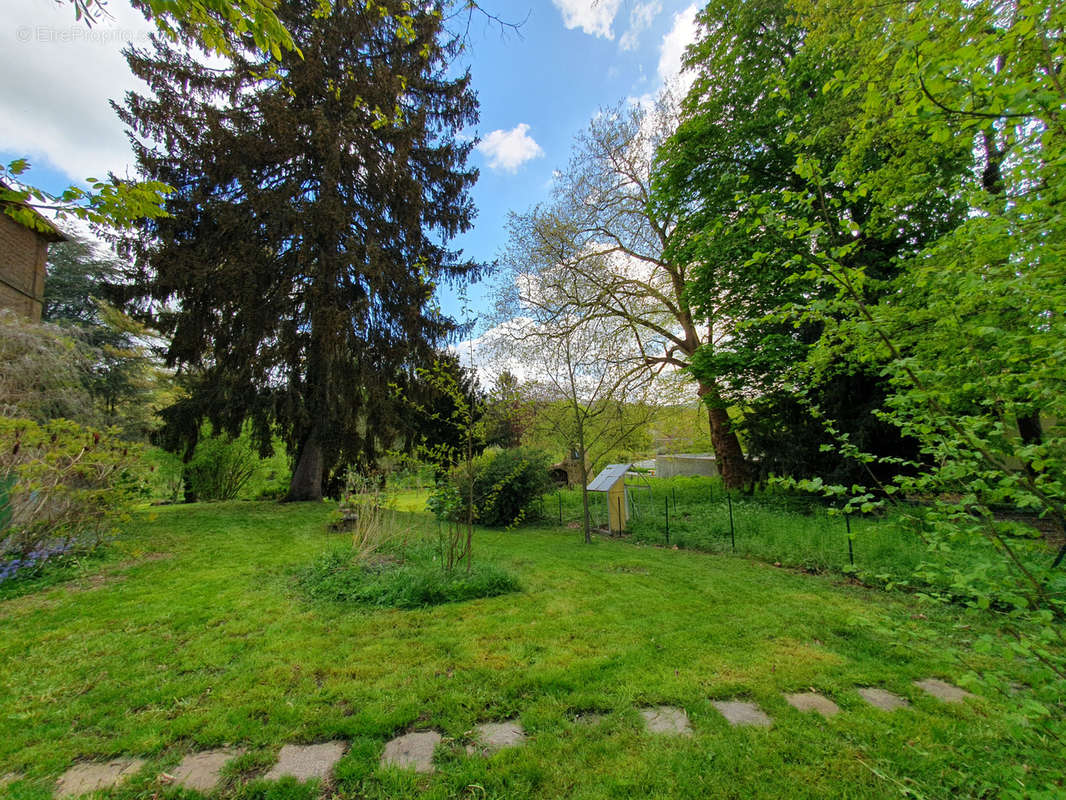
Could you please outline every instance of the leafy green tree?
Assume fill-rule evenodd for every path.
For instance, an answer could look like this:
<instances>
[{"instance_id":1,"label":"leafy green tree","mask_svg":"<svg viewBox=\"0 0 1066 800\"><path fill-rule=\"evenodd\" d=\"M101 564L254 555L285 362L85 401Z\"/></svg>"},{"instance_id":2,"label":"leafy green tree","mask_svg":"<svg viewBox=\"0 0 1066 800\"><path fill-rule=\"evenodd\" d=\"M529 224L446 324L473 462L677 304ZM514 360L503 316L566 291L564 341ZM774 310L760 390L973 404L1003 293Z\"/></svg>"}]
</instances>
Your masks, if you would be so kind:
<instances>
[{"instance_id":1,"label":"leafy green tree","mask_svg":"<svg viewBox=\"0 0 1066 800\"><path fill-rule=\"evenodd\" d=\"M155 337L143 326L117 310L104 299L111 285L120 278L122 268L112 255L103 255L86 242L71 240L50 246L42 317L43 321L54 323L82 345L82 382L91 395L95 421L103 425L120 427L124 436L144 439L160 425L156 413L174 399L176 390L172 378L152 352Z\"/></svg>"},{"instance_id":2,"label":"leafy green tree","mask_svg":"<svg viewBox=\"0 0 1066 800\"><path fill-rule=\"evenodd\" d=\"M429 458L441 475L464 458L469 445L470 457L480 454L486 445L484 433L486 400L474 370L463 366L458 355L450 351L437 352L431 368L416 369L399 377L396 383L395 408L390 415L401 419L402 452L407 455L419 453Z\"/></svg>"},{"instance_id":3,"label":"leafy green tree","mask_svg":"<svg viewBox=\"0 0 1066 800\"><path fill-rule=\"evenodd\" d=\"M102 254L90 243L76 239L51 244L48 253L47 278L41 319L48 322L84 325L97 325L100 321L100 300L104 299L107 285L118 280L122 271L113 254Z\"/></svg>"},{"instance_id":4,"label":"leafy green tree","mask_svg":"<svg viewBox=\"0 0 1066 800\"><path fill-rule=\"evenodd\" d=\"M1005 559L991 581L976 570L955 577L984 602L1066 616L1066 578L1054 570L1066 548L1051 560L1034 525L1000 518L1003 507L1042 516L1061 535L1066 532L1063 419L1066 293L1062 269L1066 232L1062 214L1066 157L1066 91L1060 75L1066 58L1066 9L1044 2L915 3L886 16L872 3L797 4L812 40L826 47L849 48L854 57L821 90L827 96L850 95L860 99L847 149L836 162L803 167L814 186L840 175L880 202L885 219L908 217L915 198L946 194L964 201L968 212L956 225L903 260L891 288L872 304L860 291L868 275L848 261L849 246L794 247L798 236L821 243L820 227L781 231L809 278L827 287L843 320L837 340L824 343L826 352L843 345L864 360L884 359L893 390L887 402L890 422L919 441L927 463L918 473L886 489L935 497L939 511L935 530L944 548L960 536L989 538ZM929 148L973 152L977 163L948 182L929 168ZM891 157L870 167L863 155L884 139L900 143ZM1029 652L1066 678L1062 660L1028 639ZM844 40L835 27L844 14L855 23L857 38ZM861 240L876 221L859 221L855 238ZM1061 645L1061 627L1046 630Z\"/></svg>"},{"instance_id":5,"label":"leafy green tree","mask_svg":"<svg viewBox=\"0 0 1066 800\"><path fill-rule=\"evenodd\" d=\"M384 16L360 3L340 0L325 10L311 0L292 0L277 9L304 57L284 52L277 64L239 39L225 69L206 68L164 38L156 37L152 49L129 52L130 68L154 87L153 96L129 95L119 115L145 139L135 144L141 172L177 187L166 208L170 216L145 223L129 247L137 262L133 296L170 340L167 363L197 372L188 399L168 412L170 428L194 439L202 418L235 435L249 419L261 448L269 449L272 431L278 429L294 462L289 500L319 499L325 483L350 463L372 463L403 427L395 417L392 386L399 376L431 360L454 324L431 303L436 280L476 275L477 266L449 250L444 242L470 226L474 209L467 193L477 174L464 166L473 143L456 139L456 132L477 118L468 74L454 76L449 66L459 42L448 34L439 8L413 10L411 35L398 35L396 18L408 4L390 0Z\"/></svg>"},{"instance_id":6,"label":"leafy green tree","mask_svg":"<svg viewBox=\"0 0 1066 800\"><path fill-rule=\"evenodd\" d=\"M1052 720L1066 673L1066 576L1060 568L1066 548L1049 549L1042 530L1066 536L1066 439L1061 421L1066 417L1066 283L1063 278L1066 147L1066 92L1061 77L1066 59L1066 9L1046 2L919 2L887 6L872 0L797 1L781 17L801 37L779 52L780 69L753 99L777 97L789 184L758 190L752 176L734 193L733 215L714 213L696 226L693 239L721 237L735 219L752 241L736 258L737 269L766 276L752 284L773 285L766 264L782 269L780 283L800 292L766 305L770 322L811 327L813 337L788 388L795 395L833 378L841 363L882 377L881 419L915 442L920 455L904 464L881 457L843 431L835 413L822 418L837 453L865 464L888 463L890 479L874 473L866 486L827 486L819 478L803 485L839 499L847 510L870 511L887 498L906 497L899 511L912 515L931 552L924 570L953 588L948 597L999 610L1009 652L1041 663L1049 677L1051 704L1029 709ZM716 46L733 56L706 64L717 85L735 86L727 67L760 62L734 50L741 40L718 4L704 16L708 30L724 30ZM987 559L951 563L943 554L975 537L992 544ZM818 69L816 79L799 86L787 80L805 63ZM718 291L732 285L718 272L692 291ZM687 208L713 196L694 183ZM713 104L698 116L713 127L721 110ZM770 152L756 136L741 152ZM691 171L699 168L695 149L682 154ZM997 646L993 636L983 636L979 647ZM698 91L692 100L694 115L703 101ZM705 84L706 97L722 94Z\"/></svg>"},{"instance_id":7,"label":"leafy green tree","mask_svg":"<svg viewBox=\"0 0 1066 800\"><path fill-rule=\"evenodd\" d=\"M485 406L485 445L506 448L519 447L523 442L523 437L532 423L534 411L531 401L524 396L521 382L511 372L504 370L498 375L494 385L490 391Z\"/></svg>"},{"instance_id":8,"label":"leafy green tree","mask_svg":"<svg viewBox=\"0 0 1066 800\"><path fill-rule=\"evenodd\" d=\"M696 76L677 131L658 151L653 200L663 217L676 217L664 258L687 266L686 294L697 314L712 315L721 332L713 342L704 343L691 359L691 372L719 387L723 402L742 409L744 440L761 471L865 480L867 465L822 450L831 440L816 415L828 414L839 420L841 431L893 458L915 458L915 446L873 414L886 391L877 366L856 362L840 351L813 377L804 362L813 345L833 332L835 315L810 313L832 295L782 244L782 231L807 230L817 224L831 246L848 246L847 260L868 275L861 292L871 299L883 291L897 259L956 223L962 213L959 203L941 193L915 199L912 214L901 219L886 218L878 201L840 177L814 185L802 166L838 160L845 151L859 100L849 95L823 94L820 89L849 54L837 50L811 47L787 0L714 0L699 16L703 34L688 56ZM970 159L960 148L934 154L927 142L928 162L938 174L965 169ZM888 139L867 151L867 164L874 165L889 157L896 145ZM857 241L852 233L856 220L870 220L865 236ZM800 236L789 240L798 248L805 246Z\"/></svg>"}]
</instances>

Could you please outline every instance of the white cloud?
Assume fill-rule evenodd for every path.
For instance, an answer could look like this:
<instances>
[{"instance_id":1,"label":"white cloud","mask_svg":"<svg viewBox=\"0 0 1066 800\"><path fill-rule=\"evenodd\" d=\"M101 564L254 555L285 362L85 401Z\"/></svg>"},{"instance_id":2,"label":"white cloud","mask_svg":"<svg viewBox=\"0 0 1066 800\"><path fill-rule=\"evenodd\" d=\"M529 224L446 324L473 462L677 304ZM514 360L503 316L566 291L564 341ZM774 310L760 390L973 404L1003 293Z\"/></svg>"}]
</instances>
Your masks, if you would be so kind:
<instances>
[{"instance_id":1,"label":"white cloud","mask_svg":"<svg viewBox=\"0 0 1066 800\"><path fill-rule=\"evenodd\" d=\"M120 0L107 4L109 15L88 28L83 21L76 21L70 3L43 3L39 0L5 0L0 15L0 73L10 78L0 82L0 140L6 150L25 155L32 161L47 161L77 182L89 176L102 177L110 170L124 175L133 159L123 126L109 105L109 98L121 101L126 91L145 87L132 75L120 51L127 43L144 44L151 26L142 15ZM26 176L33 182L33 170Z\"/></svg>"},{"instance_id":2,"label":"white cloud","mask_svg":"<svg viewBox=\"0 0 1066 800\"><path fill-rule=\"evenodd\" d=\"M539 373L536 365L523 358L515 344L532 329L533 321L527 317L518 316L494 326L480 336L459 343L449 348L459 357L461 365L475 370L482 388L492 387L502 372L509 372L523 382L534 380L543 380L544 376Z\"/></svg>"},{"instance_id":3,"label":"white cloud","mask_svg":"<svg viewBox=\"0 0 1066 800\"><path fill-rule=\"evenodd\" d=\"M664 86L678 85L681 96L686 94L694 79L691 74L682 71L682 61L686 48L697 40L698 30L696 19L699 7L693 4L674 15L672 29L663 37L660 49L660 57L657 70L659 79Z\"/></svg>"},{"instance_id":4,"label":"white cloud","mask_svg":"<svg viewBox=\"0 0 1066 800\"><path fill-rule=\"evenodd\" d=\"M613 40L612 24L622 0L553 0L554 5L558 8L562 15L564 24L567 29L579 28L587 34Z\"/></svg>"},{"instance_id":5,"label":"white cloud","mask_svg":"<svg viewBox=\"0 0 1066 800\"><path fill-rule=\"evenodd\" d=\"M544 155L542 148L528 133L530 126L524 122L509 131L498 129L490 133L477 145L477 149L488 157L490 168L514 173L525 162Z\"/></svg>"},{"instance_id":6,"label":"white cloud","mask_svg":"<svg viewBox=\"0 0 1066 800\"><path fill-rule=\"evenodd\" d=\"M654 20L662 10L662 3L658 0L652 0L646 3L637 3L630 11L630 26L626 33L620 38L619 44L620 50L627 51L636 49L641 34L650 27Z\"/></svg>"}]
</instances>

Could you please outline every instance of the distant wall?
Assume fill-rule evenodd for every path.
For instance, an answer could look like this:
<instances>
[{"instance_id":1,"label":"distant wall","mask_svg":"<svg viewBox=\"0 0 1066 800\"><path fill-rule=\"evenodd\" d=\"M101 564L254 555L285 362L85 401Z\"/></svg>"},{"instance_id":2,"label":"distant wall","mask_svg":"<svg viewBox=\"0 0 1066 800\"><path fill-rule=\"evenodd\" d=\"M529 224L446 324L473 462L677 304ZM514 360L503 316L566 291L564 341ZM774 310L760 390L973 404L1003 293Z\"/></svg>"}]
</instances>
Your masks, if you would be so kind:
<instances>
[{"instance_id":1,"label":"distant wall","mask_svg":"<svg viewBox=\"0 0 1066 800\"><path fill-rule=\"evenodd\" d=\"M665 454L656 456L655 463L656 477L663 478L678 476L715 476L719 474L713 454Z\"/></svg>"},{"instance_id":2,"label":"distant wall","mask_svg":"<svg viewBox=\"0 0 1066 800\"><path fill-rule=\"evenodd\" d=\"M36 322L40 322L43 306L44 283L48 241L31 230L0 211L0 309L9 309Z\"/></svg>"}]
</instances>

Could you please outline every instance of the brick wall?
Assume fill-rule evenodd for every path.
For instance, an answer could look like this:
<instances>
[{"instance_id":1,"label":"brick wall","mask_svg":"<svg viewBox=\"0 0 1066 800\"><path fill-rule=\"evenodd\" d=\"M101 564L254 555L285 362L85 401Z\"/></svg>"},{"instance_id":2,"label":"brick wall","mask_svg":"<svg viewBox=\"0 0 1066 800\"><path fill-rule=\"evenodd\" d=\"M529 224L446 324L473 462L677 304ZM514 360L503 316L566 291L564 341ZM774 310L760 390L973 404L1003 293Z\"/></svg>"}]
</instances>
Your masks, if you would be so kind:
<instances>
[{"instance_id":1,"label":"brick wall","mask_svg":"<svg viewBox=\"0 0 1066 800\"><path fill-rule=\"evenodd\" d=\"M47 241L36 233L0 212L0 308L8 308L39 323L41 317L47 250Z\"/></svg>"}]
</instances>

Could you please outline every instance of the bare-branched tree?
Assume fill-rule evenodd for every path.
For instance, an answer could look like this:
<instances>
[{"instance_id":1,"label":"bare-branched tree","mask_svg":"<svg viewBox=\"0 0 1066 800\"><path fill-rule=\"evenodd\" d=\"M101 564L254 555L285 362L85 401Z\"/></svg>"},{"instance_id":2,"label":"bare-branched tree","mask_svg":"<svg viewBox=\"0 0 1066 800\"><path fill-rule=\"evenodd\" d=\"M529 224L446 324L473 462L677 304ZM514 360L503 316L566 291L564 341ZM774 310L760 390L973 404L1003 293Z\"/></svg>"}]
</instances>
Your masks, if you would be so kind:
<instances>
[{"instance_id":1,"label":"bare-branched tree","mask_svg":"<svg viewBox=\"0 0 1066 800\"><path fill-rule=\"evenodd\" d=\"M620 352L656 375L686 370L698 348L714 347L722 333L725 307L702 317L693 312L684 292L692 264L672 262L663 256L675 222L652 203L650 179L652 161L658 147L672 132L676 118L675 104L667 93L653 103L635 103L600 112L578 138L568 167L557 174L552 201L511 216L508 262L512 271L503 292L510 307L526 307L536 303L537 293L558 299L560 316L581 320L584 325L602 325L629 339ZM714 447L720 471L728 487L740 487L748 481L748 468L728 414L727 403L713 381L697 381L697 392L707 405Z\"/></svg>"}]
</instances>

